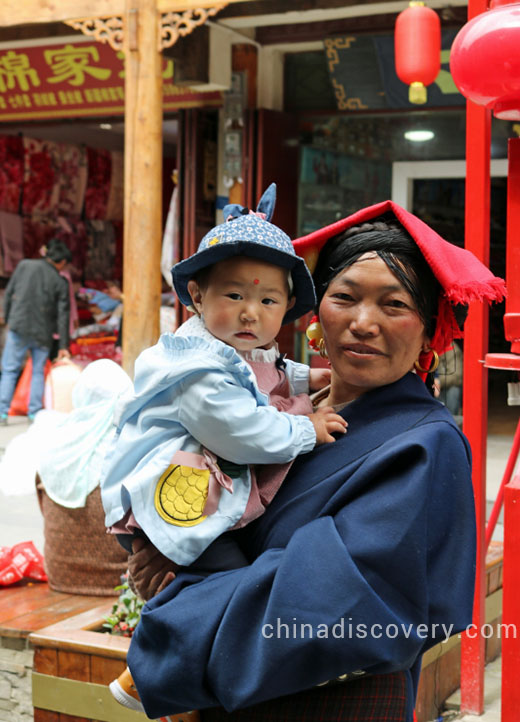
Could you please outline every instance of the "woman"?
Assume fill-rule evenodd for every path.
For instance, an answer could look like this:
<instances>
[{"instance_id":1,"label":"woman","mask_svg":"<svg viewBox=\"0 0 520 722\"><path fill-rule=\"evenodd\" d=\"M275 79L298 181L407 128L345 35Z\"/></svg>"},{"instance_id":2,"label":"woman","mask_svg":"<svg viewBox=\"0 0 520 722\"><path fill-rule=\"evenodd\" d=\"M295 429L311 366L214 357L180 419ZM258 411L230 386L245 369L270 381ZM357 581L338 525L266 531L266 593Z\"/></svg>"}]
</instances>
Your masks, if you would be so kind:
<instances>
[{"instance_id":1,"label":"woman","mask_svg":"<svg viewBox=\"0 0 520 722\"><path fill-rule=\"evenodd\" d=\"M323 340L320 345L331 361L332 383L317 403L332 405L349 421L348 435L298 458L266 515L239 533L250 566L202 579L183 573L147 605L129 651L128 662L148 716L201 708L203 720L330 720L411 721L422 654L433 645L464 629L471 622L475 545L469 445L444 407L435 401L414 370L433 370L432 358L443 352L460 332L456 319L472 299L499 300L505 287L471 254L444 241L421 221L389 201L370 207L294 243L309 265L319 252L315 278ZM146 546L132 560L132 568L140 573L151 551ZM157 557L148 574L163 579Z\"/></svg>"}]
</instances>

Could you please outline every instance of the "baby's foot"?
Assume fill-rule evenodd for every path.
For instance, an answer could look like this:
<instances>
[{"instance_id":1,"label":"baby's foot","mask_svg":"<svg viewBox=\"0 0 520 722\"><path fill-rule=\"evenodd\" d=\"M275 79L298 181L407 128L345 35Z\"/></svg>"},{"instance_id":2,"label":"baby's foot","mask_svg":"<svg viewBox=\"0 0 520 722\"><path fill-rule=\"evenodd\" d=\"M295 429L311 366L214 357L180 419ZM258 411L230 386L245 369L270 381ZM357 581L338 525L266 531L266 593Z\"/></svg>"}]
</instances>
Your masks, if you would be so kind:
<instances>
[{"instance_id":1,"label":"baby's foot","mask_svg":"<svg viewBox=\"0 0 520 722\"><path fill-rule=\"evenodd\" d=\"M109 684L109 688L113 696L118 703L134 711L144 712L144 708L141 701L128 666L120 676Z\"/></svg>"}]
</instances>

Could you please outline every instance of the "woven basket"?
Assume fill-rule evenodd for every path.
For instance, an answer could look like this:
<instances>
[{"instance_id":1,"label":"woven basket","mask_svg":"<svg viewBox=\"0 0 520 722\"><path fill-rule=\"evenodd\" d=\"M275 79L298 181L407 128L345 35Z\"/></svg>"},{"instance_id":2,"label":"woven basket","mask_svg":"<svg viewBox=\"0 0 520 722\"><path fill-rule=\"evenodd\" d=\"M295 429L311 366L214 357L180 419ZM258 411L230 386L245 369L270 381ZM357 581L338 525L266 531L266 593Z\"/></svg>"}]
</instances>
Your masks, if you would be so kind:
<instances>
[{"instance_id":1,"label":"woven basket","mask_svg":"<svg viewBox=\"0 0 520 722\"><path fill-rule=\"evenodd\" d=\"M121 576L127 569L127 553L119 544L114 536L106 533L99 485L87 498L86 506L79 508L66 508L52 501L45 492L42 484L37 476L36 480L38 499L44 520L44 550L45 568L51 589L66 593L105 596L115 596L114 587L121 583Z\"/></svg>"}]
</instances>

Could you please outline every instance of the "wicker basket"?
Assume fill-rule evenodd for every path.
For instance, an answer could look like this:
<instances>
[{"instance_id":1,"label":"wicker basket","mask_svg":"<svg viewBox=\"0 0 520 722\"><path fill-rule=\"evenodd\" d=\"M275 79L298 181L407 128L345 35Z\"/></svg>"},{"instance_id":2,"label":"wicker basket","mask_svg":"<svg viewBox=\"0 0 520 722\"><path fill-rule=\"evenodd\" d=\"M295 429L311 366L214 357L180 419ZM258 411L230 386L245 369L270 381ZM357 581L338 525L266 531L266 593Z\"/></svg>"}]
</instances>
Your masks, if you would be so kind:
<instances>
[{"instance_id":1,"label":"wicker basket","mask_svg":"<svg viewBox=\"0 0 520 722\"><path fill-rule=\"evenodd\" d=\"M45 568L51 589L67 593L106 596L114 596L114 587L121 583L121 576L127 569L127 553L119 544L114 536L106 533L99 485L95 488L87 498L86 506L78 508L66 508L52 501L45 492L40 480L37 476L36 481L38 499L44 520L44 550Z\"/></svg>"}]
</instances>

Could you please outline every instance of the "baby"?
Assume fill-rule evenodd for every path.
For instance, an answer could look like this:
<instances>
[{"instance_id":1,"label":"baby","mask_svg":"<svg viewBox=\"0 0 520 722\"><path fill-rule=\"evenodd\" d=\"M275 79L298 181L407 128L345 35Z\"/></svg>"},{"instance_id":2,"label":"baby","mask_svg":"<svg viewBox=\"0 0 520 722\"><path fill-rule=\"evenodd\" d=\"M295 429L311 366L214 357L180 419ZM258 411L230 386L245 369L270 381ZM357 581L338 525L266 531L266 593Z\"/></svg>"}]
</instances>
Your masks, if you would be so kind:
<instances>
[{"instance_id":1,"label":"baby","mask_svg":"<svg viewBox=\"0 0 520 722\"><path fill-rule=\"evenodd\" d=\"M107 524L130 552L132 536L144 533L160 551L178 565L193 565L198 572L209 573L248 564L228 530L242 527L260 515L277 492L293 459L322 443L334 442L334 432L346 432L346 422L329 407L314 411L307 393L327 385L331 372L281 359L275 340L282 324L290 322L312 309L316 298L311 276L302 259L295 255L289 236L269 222L274 208L275 187L273 183L261 198L256 215L236 205L224 208L226 222L214 228L203 238L196 253L172 268L173 279L178 298L197 313L173 334L163 334L157 345L144 351L135 362L135 393L116 410L117 438L108 456L101 489ZM133 706L122 678L110 686L118 701Z\"/></svg>"}]
</instances>

